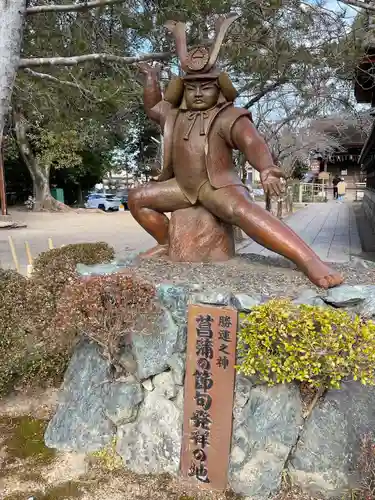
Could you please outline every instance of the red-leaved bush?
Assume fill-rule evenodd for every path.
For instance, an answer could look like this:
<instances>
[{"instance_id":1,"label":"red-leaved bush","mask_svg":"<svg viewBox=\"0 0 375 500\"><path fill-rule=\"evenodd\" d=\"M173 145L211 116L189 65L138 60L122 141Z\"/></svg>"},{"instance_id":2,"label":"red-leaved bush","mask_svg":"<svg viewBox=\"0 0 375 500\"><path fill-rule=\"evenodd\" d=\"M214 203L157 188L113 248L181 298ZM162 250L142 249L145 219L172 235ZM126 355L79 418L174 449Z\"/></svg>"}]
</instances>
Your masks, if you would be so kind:
<instances>
[{"instance_id":1,"label":"red-leaved bush","mask_svg":"<svg viewBox=\"0 0 375 500\"><path fill-rule=\"evenodd\" d=\"M130 274L116 274L102 277L80 278L76 271L77 263L96 264L111 261L115 255L113 249L104 243L89 244L69 245L43 254L35 261L35 272L30 279L26 279L14 271L0 271L0 397L15 389L31 385L55 384L60 381L70 358L76 341L83 335L97 342L102 348L103 353L109 355L112 361L116 360L116 354L122 344L126 346L132 332L142 333L154 331L161 311L155 297L156 291L152 285Z\"/></svg>"},{"instance_id":2,"label":"red-leaved bush","mask_svg":"<svg viewBox=\"0 0 375 500\"><path fill-rule=\"evenodd\" d=\"M150 333L160 316L161 310L156 300L156 291L154 286L132 274L126 274L118 273L113 275L84 278L67 286L59 301L53 327L55 341L70 348L77 338L83 335L97 342L113 360L119 348L124 344L129 342L132 333Z\"/></svg>"}]
</instances>

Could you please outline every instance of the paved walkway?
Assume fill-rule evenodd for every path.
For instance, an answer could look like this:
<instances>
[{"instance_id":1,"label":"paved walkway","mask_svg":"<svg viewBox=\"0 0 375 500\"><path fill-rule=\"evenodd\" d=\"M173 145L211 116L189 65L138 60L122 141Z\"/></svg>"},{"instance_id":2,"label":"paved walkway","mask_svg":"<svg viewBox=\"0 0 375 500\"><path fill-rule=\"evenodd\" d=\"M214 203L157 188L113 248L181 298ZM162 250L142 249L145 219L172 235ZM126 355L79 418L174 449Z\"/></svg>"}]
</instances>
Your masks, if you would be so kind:
<instances>
[{"instance_id":1,"label":"paved walkway","mask_svg":"<svg viewBox=\"0 0 375 500\"><path fill-rule=\"evenodd\" d=\"M339 203L332 201L325 203L318 203L312 204L298 211L284 221L309 245L310 245L319 256L326 262L348 262L351 256L360 254L362 250L355 217L351 203ZM250 240L238 247L238 253L245 254L259 254L265 256L274 256L277 255L259 245L252 240Z\"/></svg>"}]
</instances>

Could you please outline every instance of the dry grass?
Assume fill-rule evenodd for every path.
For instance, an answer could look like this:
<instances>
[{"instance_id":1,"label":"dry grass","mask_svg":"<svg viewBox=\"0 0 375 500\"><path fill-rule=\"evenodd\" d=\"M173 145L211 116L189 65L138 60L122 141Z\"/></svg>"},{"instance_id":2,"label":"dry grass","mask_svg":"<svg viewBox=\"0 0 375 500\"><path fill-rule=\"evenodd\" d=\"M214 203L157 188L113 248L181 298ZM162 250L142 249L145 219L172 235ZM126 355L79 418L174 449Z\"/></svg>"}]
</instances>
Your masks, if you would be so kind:
<instances>
[{"instance_id":1,"label":"dry grass","mask_svg":"<svg viewBox=\"0 0 375 500\"><path fill-rule=\"evenodd\" d=\"M313 497L307 494L304 494L300 489L296 488L293 488L289 490L289 489L281 491L274 499L275 500L318 500L318 497Z\"/></svg>"}]
</instances>

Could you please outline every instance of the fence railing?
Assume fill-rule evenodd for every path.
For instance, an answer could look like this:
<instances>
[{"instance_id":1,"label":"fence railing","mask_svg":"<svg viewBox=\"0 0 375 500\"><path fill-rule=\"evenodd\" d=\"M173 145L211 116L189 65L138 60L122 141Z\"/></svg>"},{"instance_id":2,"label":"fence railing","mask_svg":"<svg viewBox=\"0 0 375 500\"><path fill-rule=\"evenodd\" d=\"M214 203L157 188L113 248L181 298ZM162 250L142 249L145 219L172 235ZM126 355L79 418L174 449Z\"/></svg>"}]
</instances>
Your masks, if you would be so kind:
<instances>
[{"instance_id":1,"label":"fence railing","mask_svg":"<svg viewBox=\"0 0 375 500\"><path fill-rule=\"evenodd\" d=\"M329 187L323 184L311 183L297 183L293 185L293 201L299 203L310 203L323 202L327 201L328 197L328 193Z\"/></svg>"},{"instance_id":2,"label":"fence railing","mask_svg":"<svg viewBox=\"0 0 375 500\"><path fill-rule=\"evenodd\" d=\"M310 203L325 202L329 199L333 199L333 187L326 184L310 183L296 183L292 185L293 195L293 202L302 203ZM366 187L366 183L356 183L354 187L347 188L347 193L351 199L358 201L362 199Z\"/></svg>"}]
</instances>

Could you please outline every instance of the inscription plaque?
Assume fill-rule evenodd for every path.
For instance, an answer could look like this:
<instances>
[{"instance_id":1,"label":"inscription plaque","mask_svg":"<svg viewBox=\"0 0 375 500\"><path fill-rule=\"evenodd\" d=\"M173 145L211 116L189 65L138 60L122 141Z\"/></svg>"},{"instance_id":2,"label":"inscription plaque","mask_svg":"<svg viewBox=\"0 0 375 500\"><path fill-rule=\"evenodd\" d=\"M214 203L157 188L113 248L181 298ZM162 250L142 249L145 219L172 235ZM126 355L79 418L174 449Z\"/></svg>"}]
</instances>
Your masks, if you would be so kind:
<instances>
[{"instance_id":1,"label":"inscription plaque","mask_svg":"<svg viewBox=\"0 0 375 500\"><path fill-rule=\"evenodd\" d=\"M227 486L228 463L231 444L236 352L237 311L231 308L196 305L190 305L188 312L188 338L186 370L183 437L181 459L182 476L200 485L213 490L225 490Z\"/></svg>"}]
</instances>

